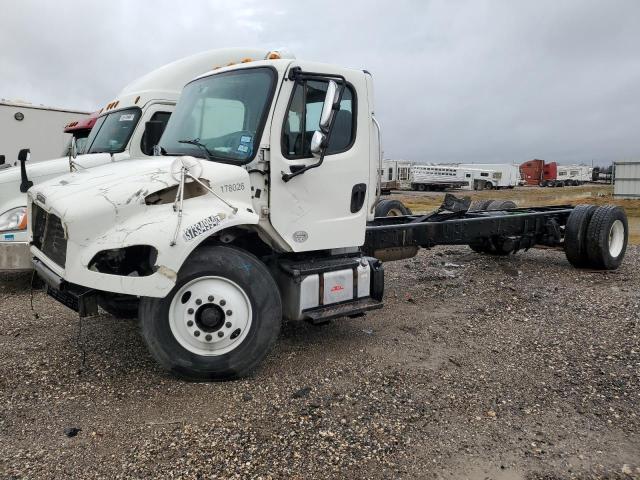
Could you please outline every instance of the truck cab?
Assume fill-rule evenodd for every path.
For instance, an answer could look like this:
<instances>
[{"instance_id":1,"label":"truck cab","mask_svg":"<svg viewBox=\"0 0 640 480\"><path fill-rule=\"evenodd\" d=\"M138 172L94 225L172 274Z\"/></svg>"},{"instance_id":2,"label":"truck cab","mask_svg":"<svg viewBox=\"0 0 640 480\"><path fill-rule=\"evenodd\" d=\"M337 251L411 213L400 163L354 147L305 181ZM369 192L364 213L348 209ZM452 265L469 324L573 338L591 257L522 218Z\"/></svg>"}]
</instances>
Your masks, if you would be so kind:
<instances>
[{"instance_id":1,"label":"truck cab","mask_svg":"<svg viewBox=\"0 0 640 480\"><path fill-rule=\"evenodd\" d=\"M231 48L207 51L175 61L149 73L126 86L116 98L101 108L88 136L83 153L73 160L67 156L26 166L27 179L36 185L74 170L84 170L133 158L147 158L153 155L153 148L174 109L183 86L195 77L216 67L237 63L261 60L269 55L280 56L291 55L285 51L277 52L264 49ZM0 271L18 271L32 269L26 227L26 194L19 189L23 181L18 167L0 170Z\"/></svg>"}]
</instances>

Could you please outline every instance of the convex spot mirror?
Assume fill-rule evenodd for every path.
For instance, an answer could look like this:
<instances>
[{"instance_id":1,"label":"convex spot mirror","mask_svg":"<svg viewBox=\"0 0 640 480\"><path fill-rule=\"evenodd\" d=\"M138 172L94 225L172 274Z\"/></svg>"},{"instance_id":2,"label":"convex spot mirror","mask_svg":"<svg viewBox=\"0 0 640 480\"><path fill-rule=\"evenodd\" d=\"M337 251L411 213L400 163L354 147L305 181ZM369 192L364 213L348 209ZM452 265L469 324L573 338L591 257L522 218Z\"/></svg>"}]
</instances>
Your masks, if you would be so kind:
<instances>
[{"instance_id":1,"label":"convex spot mirror","mask_svg":"<svg viewBox=\"0 0 640 480\"><path fill-rule=\"evenodd\" d=\"M76 141L76 137L72 136L69 147L69 153L70 157L74 159L77 157L78 153Z\"/></svg>"}]
</instances>

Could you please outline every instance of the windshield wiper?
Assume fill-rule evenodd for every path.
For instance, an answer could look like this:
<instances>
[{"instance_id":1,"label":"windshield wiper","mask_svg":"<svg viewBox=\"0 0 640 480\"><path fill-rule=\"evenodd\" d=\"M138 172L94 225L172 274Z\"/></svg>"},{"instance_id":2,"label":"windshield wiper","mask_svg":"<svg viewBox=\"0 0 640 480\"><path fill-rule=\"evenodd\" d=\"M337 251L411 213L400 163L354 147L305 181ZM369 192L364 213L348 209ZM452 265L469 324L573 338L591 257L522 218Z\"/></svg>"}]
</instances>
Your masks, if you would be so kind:
<instances>
[{"instance_id":1,"label":"windshield wiper","mask_svg":"<svg viewBox=\"0 0 640 480\"><path fill-rule=\"evenodd\" d=\"M206 156L209 161L213 161L212 154L208 149L205 144L201 143L199 138L196 138L192 139L188 139L178 140L178 143L187 144L188 144L200 147L202 149Z\"/></svg>"}]
</instances>

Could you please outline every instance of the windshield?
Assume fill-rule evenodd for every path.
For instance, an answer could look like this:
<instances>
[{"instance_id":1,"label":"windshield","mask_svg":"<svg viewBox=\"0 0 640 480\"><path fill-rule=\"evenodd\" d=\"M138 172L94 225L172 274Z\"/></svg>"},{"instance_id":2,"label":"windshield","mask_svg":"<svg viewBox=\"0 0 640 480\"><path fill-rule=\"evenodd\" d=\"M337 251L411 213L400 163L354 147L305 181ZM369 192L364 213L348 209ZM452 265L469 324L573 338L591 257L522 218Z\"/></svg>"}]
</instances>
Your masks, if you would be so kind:
<instances>
[{"instance_id":1,"label":"windshield","mask_svg":"<svg viewBox=\"0 0 640 480\"><path fill-rule=\"evenodd\" d=\"M90 146L87 153L100 153L104 152L113 153L123 152L137 124L141 114L141 110L137 108L116 111L99 117L91 132L86 144Z\"/></svg>"},{"instance_id":2,"label":"windshield","mask_svg":"<svg viewBox=\"0 0 640 480\"><path fill-rule=\"evenodd\" d=\"M182 93L175 111L171 117L159 145L164 148L168 154L190 155L230 163L247 163L255 156L275 85L275 73L270 67L259 67L218 74L197 80L186 86Z\"/></svg>"}]
</instances>

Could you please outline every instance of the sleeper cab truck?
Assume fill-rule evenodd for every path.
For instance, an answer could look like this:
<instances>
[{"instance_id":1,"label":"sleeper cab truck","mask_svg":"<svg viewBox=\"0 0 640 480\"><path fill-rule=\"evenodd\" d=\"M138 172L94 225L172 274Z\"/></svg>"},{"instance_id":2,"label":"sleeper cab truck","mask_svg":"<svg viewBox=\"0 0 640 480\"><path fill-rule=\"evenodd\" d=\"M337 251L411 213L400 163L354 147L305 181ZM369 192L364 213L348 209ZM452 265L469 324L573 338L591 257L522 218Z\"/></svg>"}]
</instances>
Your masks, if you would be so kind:
<instances>
[{"instance_id":1,"label":"sleeper cab truck","mask_svg":"<svg viewBox=\"0 0 640 480\"><path fill-rule=\"evenodd\" d=\"M73 160L74 169L83 170L114 162L125 171L127 167L119 162L133 158L147 158L153 154L153 150L174 108L183 86L194 77L215 68L233 63L247 62L272 57L292 57L286 50L272 51L250 48L229 48L208 51L186 57L161 67L134 81L124 88L117 97L102 108L88 137L82 154ZM22 271L32 269L26 226L26 186L43 182L70 172L70 158L64 157L26 165L25 173L18 168L0 169L0 271Z\"/></svg>"},{"instance_id":2,"label":"sleeper cab truck","mask_svg":"<svg viewBox=\"0 0 640 480\"><path fill-rule=\"evenodd\" d=\"M358 316L383 306L384 274L383 261L413 257L419 249L443 245L467 245L484 254L505 255L540 245L563 249L572 265L615 270L623 260L627 239L627 221L623 209L611 206L567 206L517 208L510 202L472 210L469 199L446 195L441 207L430 214L375 217L382 165L380 127L374 115L373 82L369 72L295 60L283 59L224 67L200 76L186 86L158 145L158 157L129 161L126 170L114 164L74 172L31 188L28 195L29 227L35 271L46 282L48 294L84 316L96 313L99 302L117 315L137 315L148 350L160 365L182 378L220 380L247 376L265 357L278 337L282 320L321 323L334 318Z\"/></svg>"}]
</instances>

